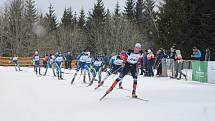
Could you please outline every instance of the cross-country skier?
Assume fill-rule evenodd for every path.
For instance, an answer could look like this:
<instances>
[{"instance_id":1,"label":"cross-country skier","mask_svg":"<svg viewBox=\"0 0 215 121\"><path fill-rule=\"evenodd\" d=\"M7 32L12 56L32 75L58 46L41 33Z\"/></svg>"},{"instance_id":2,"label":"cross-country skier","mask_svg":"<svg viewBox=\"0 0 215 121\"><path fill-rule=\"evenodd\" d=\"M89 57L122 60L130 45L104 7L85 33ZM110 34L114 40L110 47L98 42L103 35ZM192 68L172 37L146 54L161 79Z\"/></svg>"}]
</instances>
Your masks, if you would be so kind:
<instances>
[{"instance_id":1,"label":"cross-country skier","mask_svg":"<svg viewBox=\"0 0 215 121\"><path fill-rule=\"evenodd\" d=\"M121 54L120 55L116 55L116 53L112 53L112 56L110 62L111 69L107 72L105 77L104 78L98 85L95 89L96 89L103 85L104 82L110 75L118 72L121 73L122 69L123 61L123 57L124 56L120 56ZM119 87L121 89L123 89L122 84L122 83L120 80ZM121 57L122 57L121 59L120 57Z\"/></svg>"},{"instance_id":2,"label":"cross-country skier","mask_svg":"<svg viewBox=\"0 0 215 121\"><path fill-rule=\"evenodd\" d=\"M126 74L127 75L130 72L133 78L133 85L132 96L133 98L137 98L136 91L137 84L138 70L140 68L141 56L141 44L137 43L136 44L133 50L128 50L128 53L127 51L126 56L123 61L124 61L124 65L123 70L120 74L118 78L114 81L110 88L106 91L106 94L99 100L102 100L105 96L111 92L120 80L122 80Z\"/></svg>"},{"instance_id":3,"label":"cross-country skier","mask_svg":"<svg viewBox=\"0 0 215 121\"><path fill-rule=\"evenodd\" d=\"M21 71L20 67L18 63L18 58L15 53L11 58L11 62L14 64L16 72L17 71ZM17 70L17 68L18 68L18 69Z\"/></svg>"},{"instance_id":4,"label":"cross-country skier","mask_svg":"<svg viewBox=\"0 0 215 121\"><path fill-rule=\"evenodd\" d=\"M103 61L101 57L102 56L97 56L96 58L95 56L94 62L92 64L92 73L93 77L88 86L90 86L94 83L92 82L96 80L96 78L97 74L99 79L98 83L102 82L101 81L101 75L103 63Z\"/></svg>"},{"instance_id":5,"label":"cross-country skier","mask_svg":"<svg viewBox=\"0 0 215 121\"><path fill-rule=\"evenodd\" d=\"M83 82L86 83L86 79L85 81L86 77L86 72L88 74L89 82L91 79L90 75L91 77L91 65L93 61L93 60L90 55L90 52L86 52L86 53L88 57L86 59L86 63L84 69L84 75Z\"/></svg>"},{"instance_id":6,"label":"cross-country skier","mask_svg":"<svg viewBox=\"0 0 215 121\"><path fill-rule=\"evenodd\" d=\"M56 69L55 58L56 58L55 55L52 55L50 61L51 67L53 72L53 76L56 76L55 69Z\"/></svg>"},{"instance_id":7,"label":"cross-country skier","mask_svg":"<svg viewBox=\"0 0 215 121\"><path fill-rule=\"evenodd\" d=\"M73 84L77 75L80 70L84 70L86 62L86 60L88 57L87 52L86 54L86 50L85 50L78 56L77 60L78 58L78 64L75 75L74 76L71 82L71 84ZM85 82L84 81L84 83L85 83Z\"/></svg>"},{"instance_id":8,"label":"cross-country skier","mask_svg":"<svg viewBox=\"0 0 215 121\"><path fill-rule=\"evenodd\" d=\"M56 54L55 65L56 63L57 75L59 80L63 79L62 76L62 71L61 66L63 59L62 55L60 52L57 56Z\"/></svg>"},{"instance_id":9,"label":"cross-country skier","mask_svg":"<svg viewBox=\"0 0 215 121\"><path fill-rule=\"evenodd\" d=\"M49 54L46 53L43 59L41 60L43 60L43 64L46 69L48 65L47 66L49 58Z\"/></svg>"},{"instance_id":10,"label":"cross-country skier","mask_svg":"<svg viewBox=\"0 0 215 121\"><path fill-rule=\"evenodd\" d=\"M33 60L35 64L35 68L34 68L36 72L36 74L37 76L39 71L39 75L41 75L40 68L40 57L37 50L36 52L35 50L35 53L33 57Z\"/></svg>"},{"instance_id":11,"label":"cross-country skier","mask_svg":"<svg viewBox=\"0 0 215 121\"><path fill-rule=\"evenodd\" d=\"M55 60L55 56L51 54L50 54L47 61L46 69L44 75L45 77L47 73L49 68L51 68L53 72L53 76L57 76L55 74L55 70L56 66L54 62Z\"/></svg>"}]
</instances>

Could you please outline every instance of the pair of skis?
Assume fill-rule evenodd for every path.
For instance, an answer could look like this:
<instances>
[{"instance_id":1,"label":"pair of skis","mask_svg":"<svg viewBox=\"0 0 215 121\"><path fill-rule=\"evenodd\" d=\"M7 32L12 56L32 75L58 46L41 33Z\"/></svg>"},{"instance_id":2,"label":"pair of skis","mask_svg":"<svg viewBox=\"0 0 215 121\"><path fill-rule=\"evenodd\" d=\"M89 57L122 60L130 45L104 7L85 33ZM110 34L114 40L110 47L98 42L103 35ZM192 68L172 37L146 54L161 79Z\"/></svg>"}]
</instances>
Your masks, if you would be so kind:
<instances>
[{"instance_id":1,"label":"pair of skis","mask_svg":"<svg viewBox=\"0 0 215 121\"><path fill-rule=\"evenodd\" d=\"M126 96L130 98L139 100L144 101L150 101L139 97L128 96ZM99 100L102 101L109 93L106 92L106 94L102 96ZM121 88L123 89L119 88L115 88L118 89L119 89L127 91L131 91L128 89Z\"/></svg>"},{"instance_id":2,"label":"pair of skis","mask_svg":"<svg viewBox=\"0 0 215 121\"><path fill-rule=\"evenodd\" d=\"M129 98L138 100L147 102L150 101L142 98L137 97L127 96ZM106 94L102 96L99 100L101 101L110 93L106 93Z\"/></svg>"}]
</instances>

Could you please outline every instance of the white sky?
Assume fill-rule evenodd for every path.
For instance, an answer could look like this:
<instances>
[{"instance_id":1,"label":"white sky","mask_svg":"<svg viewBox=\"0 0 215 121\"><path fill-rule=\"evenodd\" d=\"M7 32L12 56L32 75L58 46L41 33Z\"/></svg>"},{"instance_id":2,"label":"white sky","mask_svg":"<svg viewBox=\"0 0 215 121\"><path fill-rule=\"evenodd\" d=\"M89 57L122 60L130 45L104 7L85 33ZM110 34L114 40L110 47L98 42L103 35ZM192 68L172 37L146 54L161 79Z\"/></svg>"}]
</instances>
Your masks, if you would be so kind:
<instances>
[{"instance_id":1,"label":"white sky","mask_svg":"<svg viewBox=\"0 0 215 121\"><path fill-rule=\"evenodd\" d=\"M85 13L91 9L92 9L97 0L35 0L39 11L40 11L44 13L48 11L48 7L50 3L52 3L55 9L55 13L57 14L58 18L62 16L64 11L65 7L72 7L72 10L77 12L78 13L80 12L81 8L83 8L85 9ZM106 9L111 9L109 10L113 11L116 5L117 1L117 0L103 0L104 4ZM123 8L126 0L118 0L122 10ZM8 0L0 0L0 7L2 8L4 5L6 1L10 1Z\"/></svg>"},{"instance_id":2,"label":"white sky","mask_svg":"<svg viewBox=\"0 0 215 121\"><path fill-rule=\"evenodd\" d=\"M37 7L40 12L44 13L48 11L48 7L50 3L52 3L55 9L55 12L59 20L62 17L65 7L72 7L72 10L77 12L77 15L80 12L81 8L84 8L86 15L88 11L93 8L94 4L98 0L35 0L36 2ZM103 0L104 4L106 9L110 9L110 11L112 11L114 10L116 6L117 0ZM123 10L125 5L125 1L127 0L118 0L120 5L120 9ZM10 1L8 0L0 0L0 7L2 8L4 5L6 1Z\"/></svg>"}]
</instances>

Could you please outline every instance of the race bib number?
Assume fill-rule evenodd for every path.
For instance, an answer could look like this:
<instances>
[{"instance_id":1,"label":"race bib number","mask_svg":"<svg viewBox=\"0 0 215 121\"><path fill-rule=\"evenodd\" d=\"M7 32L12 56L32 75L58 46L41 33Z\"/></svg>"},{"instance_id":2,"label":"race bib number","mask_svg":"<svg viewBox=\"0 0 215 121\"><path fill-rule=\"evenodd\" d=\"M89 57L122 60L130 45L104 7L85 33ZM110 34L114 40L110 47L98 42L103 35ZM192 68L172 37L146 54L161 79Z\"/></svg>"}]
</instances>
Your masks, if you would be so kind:
<instances>
[{"instance_id":1,"label":"race bib number","mask_svg":"<svg viewBox=\"0 0 215 121\"><path fill-rule=\"evenodd\" d=\"M132 53L128 56L127 61L128 63L132 64L136 64L137 63L140 56L141 55Z\"/></svg>"},{"instance_id":2,"label":"race bib number","mask_svg":"<svg viewBox=\"0 0 215 121\"><path fill-rule=\"evenodd\" d=\"M89 58L85 55L82 55L79 60L81 62L86 62L86 59Z\"/></svg>"},{"instance_id":3,"label":"race bib number","mask_svg":"<svg viewBox=\"0 0 215 121\"><path fill-rule=\"evenodd\" d=\"M56 62L62 62L63 58L61 57L57 57L56 60Z\"/></svg>"},{"instance_id":4,"label":"race bib number","mask_svg":"<svg viewBox=\"0 0 215 121\"><path fill-rule=\"evenodd\" d=\"M94 64L94 66L98 66L97 67L102 65L102 61L95 61Z\"/></svg>"},{"instance_id":5,"label":"race bib number","mask_svg":"<svg viewBox=\"0 0 215 121\"><path fill-rule=\"evenodd\" d=\"M92 62L92 58L88 57L86 60L86 63L91 63Z\"/></svg>"},{"instance_id":6,"label":"race bib number","mask_svg":"<svg viewBox=\"0 0 215 121\"><path fill-rule=\"evenodd\" d=\"M114 63L116 65L122 65L123 64L123 60L117 59L119 60L115 60Z\"/></svg>"},{"instance_id":7,"label":"race bib number","mask_svg":"<svg viewBox=\"0 0 215 121\"><path fill-rule=\"evenodd\" d=\"M34 57L35 61L39 61L40 59L40 57L38 56L36 56Z\"/></svg>"},{"instance_id":8,"label":"race bib number","mask_svg":"<svg viewBox=\"0 0 215 121\"><path fill-rule=\"evenodd\" d=\"M115 56L111 57L111 60L115 61L117 58L118 57Z\"/></svg>"},{"instance_id":9,"label":"race bib number","mask_svg":"<svg viewBox=\"0 0 215 121\"><path fill-rule=\"evenodd\" d=\"M12 59L13 61L17 61L18 57L13 57Z\"/></svg>"}]
</instances>

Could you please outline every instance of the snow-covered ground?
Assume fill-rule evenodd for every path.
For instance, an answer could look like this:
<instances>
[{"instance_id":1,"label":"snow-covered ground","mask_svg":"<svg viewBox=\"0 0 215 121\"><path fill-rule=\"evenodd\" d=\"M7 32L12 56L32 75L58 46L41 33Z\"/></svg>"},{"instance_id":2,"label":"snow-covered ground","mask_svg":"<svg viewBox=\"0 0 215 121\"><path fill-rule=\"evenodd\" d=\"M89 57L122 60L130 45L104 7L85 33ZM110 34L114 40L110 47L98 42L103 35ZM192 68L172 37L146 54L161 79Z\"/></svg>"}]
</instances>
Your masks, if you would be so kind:
<instances>
[{"instance_id":1,"label":"snow-covered ground","mask_svg":"<svg viewBox=\"0 0 215 121\"><path fill-rule=\"evenodd\" d=\"M77 77L74 85L70 85L70 81L75 71L67 71L68 73L64 75L65 80L58 80L52 76L51 71L48 76L36 76L32 68L21 68L25 71L17 72L11 67L0 67L0 121L215 121L215 85L209 84L202 84L189 81L174 80L167 78L156 78L158 77L150 78L139 76L139 81L137 91L139 97L149 100L148 102L129 98L132 92L123 90L116 89L102 101L98 100L105 92L112 82L117 76L112 76L106 81L105 86L95 91L94 89L95 85L91 87L86 87L86 84L81 83L82 78ZM131 76L126 76L123 83L124 88L131 90L132 84Z\"/></svg>"}]
</instances>

